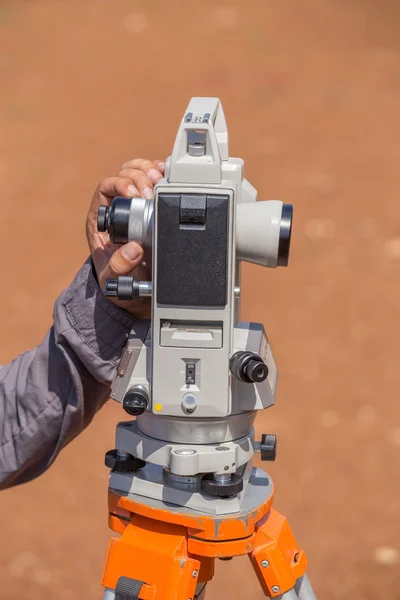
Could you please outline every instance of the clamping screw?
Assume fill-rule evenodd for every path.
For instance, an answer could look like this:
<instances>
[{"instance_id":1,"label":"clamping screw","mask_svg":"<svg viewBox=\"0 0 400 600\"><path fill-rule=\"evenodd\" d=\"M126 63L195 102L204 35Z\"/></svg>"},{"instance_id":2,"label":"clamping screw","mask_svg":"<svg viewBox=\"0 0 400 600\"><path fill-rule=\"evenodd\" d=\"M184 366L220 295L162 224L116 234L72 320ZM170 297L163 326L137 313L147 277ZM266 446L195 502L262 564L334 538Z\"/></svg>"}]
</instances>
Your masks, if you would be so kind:
<instances>
[{"instance_id":1,"label":"clamping screw","mask_svg":"<svg viewBox=\"0 0 400 600\"><path fill-rule=\"evenodd\" d=\"M278 593L280 590L279 586L273 586L272 588L272 592L274 593Z\"/></svg>"},{"instance_id":2,"label":"clamping screw","mask_svg":"<svg viewBox=\"0 0 400 600\"><path fill-rule=\"evenodd\" d=\"M130 388L126 394L123 400L122 405L124 410L130 415L134 416L138 416L142 414L147 409L149 401L149 397L147 392L141 385L137 385Z\"/></svg>"},{"instance_id":3,"label":"clamping screw","mask_svg":"<svg viewBox=\"0 0 400 600\"><path fill-rule=\"evenodd\" d=\"M263 560L261 563L261 566L264 568L268 568L269 566L269 562L267 560Z\"/></svg>"}]
</instances>

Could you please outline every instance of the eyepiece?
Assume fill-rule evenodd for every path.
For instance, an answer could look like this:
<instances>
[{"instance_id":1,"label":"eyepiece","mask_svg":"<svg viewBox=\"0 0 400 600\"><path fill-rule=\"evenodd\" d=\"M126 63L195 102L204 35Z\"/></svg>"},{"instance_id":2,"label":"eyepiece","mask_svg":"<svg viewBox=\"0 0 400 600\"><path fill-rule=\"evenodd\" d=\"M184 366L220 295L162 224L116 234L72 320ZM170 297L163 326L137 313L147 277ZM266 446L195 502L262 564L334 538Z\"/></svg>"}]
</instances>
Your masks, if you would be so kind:
<instances>
[{"instance_id":1,"label":"eyepiece","mask_svg":"<svg viewBox=\"0 0 400 600\"><path fill-rule=\"evenodd\" d=\"M99 207L97 219L97 228L99 232L108 232L112 243L121 244L127 243L129 240L129 226L132 198L117 197L114 198L110 208L103 205Z\"/></svg>"},{"instance_id":2,"label":"eyepiece","mask_svg":"<svg viewBox=\"0 0 400 600\"><path fill-rule=\"evenodd\" d=\"M97 228L99 232L104 232L108 231L109 225L109 209L106 205L101 205L98 210L97 224Z\"/></svg>"},{"instance_id":3,"label":"eyepiece","mask_svg":"<svg viewBox=\"0 0 400 600\"><path fill-rule=\"evenodd\" d=\"M113 199L110 211L109 222L109 233L111 242L117 244L126 244L129 240L129 229L130 213L132 201L132 198L118 197Z\"/></svg>"},{"instance_id":4,"label":"eyepiece","mask_svg":"<svg viewBox=\"0 0 400 600\"><path fill-rule=\"evenodd\" d=\"M282 209L280 228L279 241L277 262L277 266L286 267L288 265L290 250L293 214L293 205L283 204Z\"/></svg>"}]
</instances>

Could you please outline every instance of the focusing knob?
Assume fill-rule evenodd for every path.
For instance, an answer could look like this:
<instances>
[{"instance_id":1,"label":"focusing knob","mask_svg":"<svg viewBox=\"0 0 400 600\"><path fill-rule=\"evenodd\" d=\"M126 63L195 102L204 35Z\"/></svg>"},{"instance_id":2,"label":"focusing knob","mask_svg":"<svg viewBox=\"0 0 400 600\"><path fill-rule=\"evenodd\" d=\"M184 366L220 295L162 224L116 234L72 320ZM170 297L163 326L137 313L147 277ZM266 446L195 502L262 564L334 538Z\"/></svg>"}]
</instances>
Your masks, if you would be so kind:
<instances>
[{"instance_id":1,"label":"focusing knob","mask_svg":"<svg viewBox=\"0 0 400 600\"><path fill-rule=\"evenodd\" d=\"M122 406L125 411L129 414L133 416L138 416L142 414L147 409L149 401L148 393L143 387L139 386L134 386L129 389L123 400Z\"/></svg>"},{"instance_id":2,"label":"focusing knob","mask_svg":"<svg viewBox=\"0 0 400 600\"><path fill-rule=\"evenodd\" d=\"M97 223L97 228L99 232L107 232L109 228L109 209L106 205L101 205L98 210Z\"/></svg>"},{"instance_id":3,"label":"focusing knob","mask_svg":"<svg viewBox=\"0 0 400 600\"><path fill-rule=\"evenodd\" d=\"M116 297L120 300L132 300L138 298L140 289L139 286L140 280L134 277L130 276L121 276L116 279L107 279L105 287L105 295L109 297Z\"/></svg>"},{"instance_id":4,"label":"focusing knob","mask_svg":"<svg viewBox=\"0 0 400 600\"><path fill-rule=\"evenodd\" d=\"M275 435L271 434L263 434L260 445L260 452L262 461L274 461L276 458L276 453L277 439Z\"/></svg>"},{"instance_id":5,"label":"focusing knob","mask_svg":"<svg viewBox=\"0 0 400 600\"><path fill-rule=\"evenodd\" d=\"M146 465L146 462L126 452L115 449L114 450L108 451L105 456L105 465L114 471L119 472L133 472L138 470L142 468Z\"/></svg>"},{"instance_id":6,"label":"focusing knob","mask_svg":"<svg viewBox=\"0 0 400 600\"><path fill-rule=\"evenodd\" d=\"M235 377L241 381L248 383L261 383L267 378L269 373L267 365L262 360L260 356L250 351L239 351L230 359L230 370Z\"/></svg>"},{"instance_id":7,"label":"focusing knob","mask_svg":"<svg viewBox=\"0 0 400 600\"><path fill-rule=\"evenodd\" d=\"M268 376L268 368L262 360L250 359L246 364L243 369L248 379L254 383L259 383L264 381Z\"/></svg>"}]
</instances>

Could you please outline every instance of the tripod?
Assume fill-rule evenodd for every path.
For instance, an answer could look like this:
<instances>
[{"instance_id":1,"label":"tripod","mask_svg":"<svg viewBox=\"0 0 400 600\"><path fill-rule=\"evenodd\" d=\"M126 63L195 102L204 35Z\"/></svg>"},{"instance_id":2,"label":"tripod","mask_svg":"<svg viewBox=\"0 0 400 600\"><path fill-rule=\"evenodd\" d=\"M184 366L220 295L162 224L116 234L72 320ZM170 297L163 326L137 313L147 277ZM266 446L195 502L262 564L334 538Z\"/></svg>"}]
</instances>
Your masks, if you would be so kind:
<instances>
[{"instance_id":1,"label":"tripod","mask_svg":"<svg viewBox=\"0 0 400 600\"><path fill-rule=\"evenodd\" d=\"M248 506L244 511L232 516L209 516L172 505L167 506L161 501L143 503L143 499L131 494L125 495L110 491L109 500L109 524L111 529L122 534L120 540L111 540L102 583L107 588L103 600L156 600L160 598L167 600L200 598L208 581L213 577L215 558L227 560L240 555L248 555L265 596L289 600L316 600L306 574L307 561L304 553L297 544L286 519L272 508L273 488L268 476L262 471L255 469L252 474L248 494Z\"/></svg>"},{"instance_id":2,"label":"tripod","mask_svg":"<svg viewBox=\"0 0 400 600\"><path fill-rule=\"evenodd\" d=\"M263 325L239 321L240 263L244 260L269 267L288 266L293 208L278 201L256 202L256 191L243 176L243 161L228 156L228 138L224 114L218 98L193 98L189 104L179 128L172 155L166 162L165 178L156 185L154 203L141 199L114 198L111 207L99 207L98 230L108 231L111 241L120 244L133 239L153 248L152 282L143 282L129 276L107 281L105 294L127 300L152 295L152 321L137 321L129 337L112 388L111 398L120 401L126 413L137 418L117 424L116 448L106 454L105 464L111 469L109 484L109 527L121 536L110 541L102 582L105 600L195 600L203 597L207 583L213 578L216 559L227 560L247 554L266 597L288 600L316 600L306 574L307 558L298 545L286 519L273 508L274 487L267 473L252 465L255 452L260 452L262 461L276 460L276 436L265 433L259 443L254 440L254 422L257 411L275 404L277 369Z\"/></svg>"}]
</instances>

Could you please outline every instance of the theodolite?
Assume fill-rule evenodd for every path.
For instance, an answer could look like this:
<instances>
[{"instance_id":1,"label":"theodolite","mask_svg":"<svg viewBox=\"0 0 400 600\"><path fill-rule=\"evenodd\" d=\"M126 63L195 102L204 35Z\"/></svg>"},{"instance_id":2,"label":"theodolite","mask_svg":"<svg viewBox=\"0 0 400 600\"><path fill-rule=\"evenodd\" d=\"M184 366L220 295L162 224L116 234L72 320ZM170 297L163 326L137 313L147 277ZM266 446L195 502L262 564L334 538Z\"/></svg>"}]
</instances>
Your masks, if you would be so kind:
<instances>
[{"instance_id":1,"label":"theodolite","mask_svg":"<svg viewBox=\"0 0 400 600\"><path fill-rule=\"evenodd\" d=\"M263 324L240 322L241 262L248 262L271 268L288 265L293 213L292 207L277 200L257 201L257 191L244 177L244 160L229 157L227 128L222 106L218 98L192 98L180 124L172 153L166 162L164 178L155 185L154 200L116 197L110 206L99 207L98 230L109 233L110 242L123 244L134 240L152 252L152 281L141 281L131 276L107 281L105 294L125 301L151 296L151 320L135 323L124 350L110 394L133 419L117 424L116 447L106 454L106 465L111 469L109 481L109 526L121 536L111 540L102 581L105 600L193 600L201 596L213 575L215 559L227 560L239 555L248 554L265 595L286 600L316 600L307 576L305 552L299 548L286 519L272 508L274 489L269 475L252 464L256 451L264 461L276 460L276 436L265 433L257 443L254 436L254 423L257 412L275 404L278 371Z\"/></svg>"}]
</instances>

